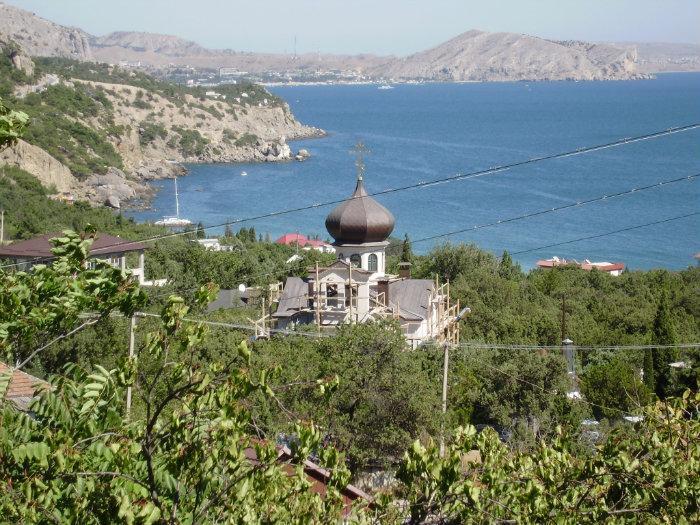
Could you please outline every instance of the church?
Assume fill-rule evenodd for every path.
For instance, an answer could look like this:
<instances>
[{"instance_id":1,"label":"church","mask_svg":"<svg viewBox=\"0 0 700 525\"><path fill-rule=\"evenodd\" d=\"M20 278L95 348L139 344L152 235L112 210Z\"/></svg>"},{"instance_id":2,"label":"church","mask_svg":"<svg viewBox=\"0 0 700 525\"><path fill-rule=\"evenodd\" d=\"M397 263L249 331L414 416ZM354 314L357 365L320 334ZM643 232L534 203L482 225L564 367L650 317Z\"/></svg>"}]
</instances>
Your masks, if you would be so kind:
<instances>
[{"instance_id":1,"label":"church","mask_svg":"<svg viewBox=\"0 0 700 525\"><path fill-rule=\"evenodd\" d=\"M314 325L320 331L346 323L363 323L384 318L393 318L399 322L408 346L415 348L428 341L458 343L457 321L459 313L459 303L451 304L449 297L449 283L440 284L430 279L411 279L409 265L402 268L399 275L386 274L386 250L396 222L392 213L370 196L364 187L363 166L360 160L355 190L352 195L330 212L325 221L326 228L333 240L337 260L329 267L312 269L306 278L287 277L276 311L272 316L278 329L291 329L300 324Z\"/></svg>"}]
</instances>

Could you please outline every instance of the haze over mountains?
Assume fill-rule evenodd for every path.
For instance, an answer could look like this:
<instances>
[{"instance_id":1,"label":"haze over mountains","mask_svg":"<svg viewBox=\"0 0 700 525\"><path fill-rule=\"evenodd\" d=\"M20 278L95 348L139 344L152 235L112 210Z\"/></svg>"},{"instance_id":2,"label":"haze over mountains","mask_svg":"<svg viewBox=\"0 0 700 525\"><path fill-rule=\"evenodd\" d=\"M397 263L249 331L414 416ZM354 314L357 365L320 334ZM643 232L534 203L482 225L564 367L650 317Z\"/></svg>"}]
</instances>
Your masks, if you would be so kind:
<instances>
[{"instance_id":1,"label":"haze over mountains","mask_svg":"<svg viewBox=\"0 0 700 525\"><path fill-rule=\"evenodd\" d=\"M0 3L0 32L23 46L31 56L60 56L113 63L125 61L161 68L170 64L207 68L230 67L253 73L274 71L281 73L292 70L353 70L374 79L447 81L558 80L611 80L639 78L650 73L665 71L700 71L700 44L616 43L592 43L576 41L552 41L537 37L512 33L490 33L476 30L468 31L436 47L405 57L385 57L372 55L286 54L254 53L207 49L194 42L174 36L148 33L121 31L102 36L94 36L80 29L62 26L15 7Z\"/></svg>"}]
</instances>

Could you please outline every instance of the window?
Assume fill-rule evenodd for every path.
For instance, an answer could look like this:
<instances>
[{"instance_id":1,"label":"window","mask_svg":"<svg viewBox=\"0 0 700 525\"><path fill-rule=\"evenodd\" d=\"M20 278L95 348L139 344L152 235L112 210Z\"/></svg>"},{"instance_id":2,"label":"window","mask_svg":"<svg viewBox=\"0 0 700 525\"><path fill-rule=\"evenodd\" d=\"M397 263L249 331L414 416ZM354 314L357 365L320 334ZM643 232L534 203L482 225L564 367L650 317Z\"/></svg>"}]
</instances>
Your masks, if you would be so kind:
<instances>
[{"instance_id":1,"label":"window","mask_svg":"<svg viewBox=\"0 0 700 525\"><path fill-rule=\"evenodd\" d=\"M339 253L338 255L338 259L340 260L344 260L344 258L345 258L343 253Z\"/></svg>"},{"instance_id":2,"label":"window","mask_svg":"<svg viewBox=\"0 0 700 525\"><path fill-rule=\"evenodd\" d=\"M350 262L353 266L354 267L360 268L361 266L361 256L358 254L352 254L350 258Z\"/></svg>"},{"instance_id":3,"label":"window","mask_svg":"<svg viewBox=\"0 0 700 525\"><path fill-rule=\"evenodd\" d=\"M370 254L368 258L368 270L372 272L376 272L378 269L378 256L375 254Z\"/></svg>"}]
</instances>

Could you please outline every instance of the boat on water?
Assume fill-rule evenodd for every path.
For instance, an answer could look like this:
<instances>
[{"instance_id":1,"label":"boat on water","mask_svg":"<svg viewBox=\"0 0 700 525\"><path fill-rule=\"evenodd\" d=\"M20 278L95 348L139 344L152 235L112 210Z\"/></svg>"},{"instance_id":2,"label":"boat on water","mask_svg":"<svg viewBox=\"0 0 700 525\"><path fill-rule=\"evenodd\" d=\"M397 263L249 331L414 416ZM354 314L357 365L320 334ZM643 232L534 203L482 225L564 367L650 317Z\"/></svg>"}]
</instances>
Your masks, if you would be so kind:
<instances>
[{"instance_id":1,"label":"boat on water","mask_svg":"<svg viewBox=\"0 0 700 525\"><path fill-rule=\"evenodd\" d=\"M388 84L383 84L378 87L379 90L389 90L394 89L394 87Z\"/></svg>"},{"instance_id":2,"label":"boat on water","mask_svg":"<svg viewBox=\"0 0 700 525\"><path fill-rule=\"evenodd\" d=\"M240 175L242 176L246 176L248 175L246 171L242 171Z\"/></svg>"},{"instance_id":3,"label":"boat on water","mask_svg":"<svg viewBox=\"0 0 700 525\"><path fill-rule=\"evenodd\" d=\"M163 217L161 220L155 221L155 225L177 228L175 227L185 227L190 225L193 223L191 221L185 218L180 218L179 213L179 198L177 181L177 177L174 177L175 195L176 215Z\"/></svg>"}]
</instances>

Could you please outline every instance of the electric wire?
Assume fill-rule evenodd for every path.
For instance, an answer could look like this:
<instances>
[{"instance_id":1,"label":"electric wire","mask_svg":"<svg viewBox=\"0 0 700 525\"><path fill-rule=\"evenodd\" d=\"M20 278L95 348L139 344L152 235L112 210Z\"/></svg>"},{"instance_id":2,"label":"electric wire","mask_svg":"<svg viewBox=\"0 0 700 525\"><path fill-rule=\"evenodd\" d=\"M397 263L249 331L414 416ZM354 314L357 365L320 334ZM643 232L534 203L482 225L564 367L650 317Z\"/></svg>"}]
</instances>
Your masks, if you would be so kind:
<instances>
[{"instance_id":1,"label":"electric wire","mask_svg":"<svg viewBox=\"0 0 700 525\"><path fill-rule=\"evenodd\" d=\"M694 130L700 128L700 122L682 126L672 127L665 130L657 131L596 145L578 148L564 152L540 156L463 174L459 173L452 176L391 188L368 194L369 197L384 195L419 188L491 175L515 168L544 161L575 156L662 137ZM292 208L270 212L240 219L234 219L214 225L204 226L204 230L217 228L305 211L341 203L351 199L352 197L318 203ZM181 231L168 233L132 241L101 247L101 251L113 247L119 247L123 248L131 244L142 243L191 234L191 231ZM53 260L54 256L36 260L39 261ZM16 264L0 266L0 268L18 265Z\"/></svg>"}]
</instances>

